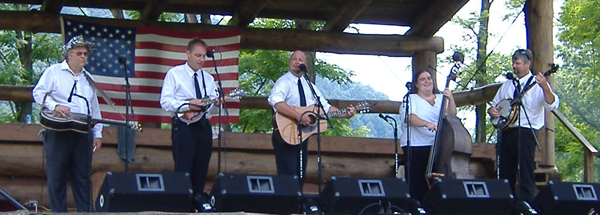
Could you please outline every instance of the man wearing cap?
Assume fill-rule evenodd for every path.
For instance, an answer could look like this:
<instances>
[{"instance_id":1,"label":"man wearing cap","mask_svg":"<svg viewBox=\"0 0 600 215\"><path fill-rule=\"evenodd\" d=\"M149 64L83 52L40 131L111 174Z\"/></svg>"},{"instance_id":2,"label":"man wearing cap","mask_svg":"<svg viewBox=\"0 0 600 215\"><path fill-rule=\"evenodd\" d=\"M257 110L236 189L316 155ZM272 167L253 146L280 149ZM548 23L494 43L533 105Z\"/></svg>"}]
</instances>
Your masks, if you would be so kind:
<instances>
[{"instance_id":1,"label":"man wearing cap","mask_svg":"<svg viewBox=\"0 0 600 215\"><path fill-rule=\"evenodd\" d=\"M69 130L64 131L46 130L43 139L43 145L46 156L47 179L50 201L51 212L67 212L66 195L67 178L70 179L76 206L78 212L91 212L91 184L90 175L92 152L97 150L101 147L102 127L99 123L92 127L91 133L81 133ZM98 100L95 91L91 86L87 78L91 78L84 67L87 63L89 54L95 50L95 44L84 41L81 36L76 36L63 46L62 53L65 59L63 62L52 65L43 72L38 83L33 90L33 95L35 102L41 105L45 109L53 110L55 115L67 118L72 113L88 114L88 108L92 118L100 119L101 117ZM89 143L90 134L93 138L93 142Z\"/></svg>"}]
</instances>

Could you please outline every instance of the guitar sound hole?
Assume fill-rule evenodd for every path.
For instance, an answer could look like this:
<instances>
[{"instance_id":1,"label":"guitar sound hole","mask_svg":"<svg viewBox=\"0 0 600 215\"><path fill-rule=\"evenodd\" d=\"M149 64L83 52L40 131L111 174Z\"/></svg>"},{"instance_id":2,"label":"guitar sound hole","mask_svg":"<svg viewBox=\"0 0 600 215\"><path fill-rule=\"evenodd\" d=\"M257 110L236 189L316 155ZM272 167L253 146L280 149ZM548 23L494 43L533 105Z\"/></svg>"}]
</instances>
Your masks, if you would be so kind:
<instances>
[{"instance_id":1,"label":"guitar sound hole","mask_svg":"<svg viewBox=\"0 0 600 215\"><path fill-rule=\"evenodd\" d=\"M316 125L317 121L317 116L313 114L310 114L309 116L310 120L310 124L308 125L312 126Z\"/></svg>"}]
</instances>

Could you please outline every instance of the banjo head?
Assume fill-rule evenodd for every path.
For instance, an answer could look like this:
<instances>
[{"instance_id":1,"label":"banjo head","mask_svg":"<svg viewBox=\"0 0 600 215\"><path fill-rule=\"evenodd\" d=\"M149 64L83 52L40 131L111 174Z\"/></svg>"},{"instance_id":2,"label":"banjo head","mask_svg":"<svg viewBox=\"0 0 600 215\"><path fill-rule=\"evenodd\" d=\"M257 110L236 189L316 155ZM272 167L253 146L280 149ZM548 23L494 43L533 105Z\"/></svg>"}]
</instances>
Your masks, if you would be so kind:
<instances>
[{"instance_id":1,"label":"banjo head","mask_svg":"<svg viewBox=\"0 0 600 215\"><path fill-rule=\"evenodd\" d=\"M500 110L498 110L499 116L498 118L492 119L492 123L494 127L498 128L503 129L507 128L511 123L511 117L513 110L511 106L511 101L510 99L506 99L501 101L496 105L496 107L500 107Z\"/></svg>"},{"instance_id":2,"label":"banjo head","mask_svg":"<svg viewBox=\"0 0 600 215\"><path fill-rule=\"evenodd\" d=\"M512 112L511 101L506 99L501 101L500 101L497 106L497 107L501 107L499 111L498 111L501 118L504 117L508 118L510 116Z\"/></svg>"}]
</instances>

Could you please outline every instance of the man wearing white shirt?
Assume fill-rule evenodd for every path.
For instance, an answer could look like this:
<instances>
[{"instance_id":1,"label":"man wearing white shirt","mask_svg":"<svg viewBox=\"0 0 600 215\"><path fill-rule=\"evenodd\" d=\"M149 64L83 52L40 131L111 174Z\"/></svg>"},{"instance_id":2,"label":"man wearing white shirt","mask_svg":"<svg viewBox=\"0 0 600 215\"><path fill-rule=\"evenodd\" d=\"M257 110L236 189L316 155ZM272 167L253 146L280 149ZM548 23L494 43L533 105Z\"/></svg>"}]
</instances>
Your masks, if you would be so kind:
<instances>
[{"instance_id":1,"label":"man wearing white shirt","mask_svg":"<svg viewBox=\"0 0 600 215\"><path fill-rule=\"evenodd\" d=\"M175 66L168 70L163 83L160 100L161 107L165 110L171 112L177 112L192 111L196 113L205 113L198 121L190 123L184 122L174 114L172 125L172 135L173 155L175 166L175 172L186 172L190 173L192 186L194 197L194 206L196 210L203 211L213 210L211 206L207 204L208 200L204 190L207 173L212 151L212 132L209 120L211 116L217 113L220 103L214 78L211 74L201 69L205 61L208 46L202 39L194 38L188 44L186 53L188 61L184 64ZM200 98L206 98L206 96L216 101L207 107Z\"/></svg>"},{"instance_id":2,"label":"man wearing white shirt","mask_svg":"<svg viewBox=\"0 0 600 215\"><path fill-rule=\"evenodd\" d=\"M305 126L310 124L311 120L309 116L293 109L291 106L299 107L304 106L316 105L317 101L313 95L309 84L313 86L315 92L319 97L325 112L330 112L338 110L338 108L329 104L320 91L304 77L304 72L300 69L300 65L306 66L306 55L301 51L297 50L292 53L288 65L290 70L278 79L271 90L268 99L269 104L273 107L276 112L294 119L301 122ZM299 153L301 149L303 153L302 160L302 175L305 176L308 150L307 149L307 140L297 145L291 145L281 140L277 135L279 135L278 131L274 131L272 137L272 142L275 152L277 169L278 175L293 175L300 176ZM348 106L348 113L338 116L344 118L350 118L356 113L356 109L352 106ZM299 181L302 185L303 180Z\"/></svg>"},{"instance_id":3,"label":"man wearing white shirt","mask_svg":"<svg viewBox=\"0 0 600 215\"><path fill-rule=\"evenodd\" d=\"M90 172L92 152L101 148L102 124L97 124L92 127L91 134L81 133L74 131L58 131L47 129L44 133L43 147L46 153L46 166L51 212L67 212L66 195L66 188L67 178L70 179L76 206L78 212L92 212L91 201L91 187ZM84 41L81 36L76 36L63 46L62 53L66 60L61 63L54 64L44 71L32 93L35 101L45 109L52 111L58 116L68 118L71 113L88 114L88 108L92 117L97 119L101 118L99 105L95 91L85 76L87 75L91 78L84 67L88 61L88 57L95 49L95 44ZM89 134L93 137L92 143L89 142Z\"/></svg>"},{"instance_id":4,"label":"man wearing white shirt","mask_svg":"<svg viewBox=\"0 0 600 215\"><path fill-rule=\"evenodd\" d=\"M514 99L516 95L520 94L529 86L533 87L522 96L520 111L512 114L518 114L519 118L505 130L499 130L500 142L499 141L500 159L499 167L501 179L508 179L513 192L519 199L531 203L535 195L535 177L534 173L535 165L534 161L536 142L535 131L541 129L545 124L545 110L551 111L559 107L559 97L553 92L545 77L539 72L536 76L530 71L533 55L530 50L520 49L513 54L512 61L512 65L514 73L517 77L518 84L513 82L513 80L507 80L500 88L492 101L493 107L488 109L488 114L494 119L500 117L498 103L505 99ZM519 176L520 178L520 184L519 189L515 188ZM516 86L521 86L520 91L516 91ZM520 160L520 173L518 172L519 158Z\"/></svg>"}]
</instances>

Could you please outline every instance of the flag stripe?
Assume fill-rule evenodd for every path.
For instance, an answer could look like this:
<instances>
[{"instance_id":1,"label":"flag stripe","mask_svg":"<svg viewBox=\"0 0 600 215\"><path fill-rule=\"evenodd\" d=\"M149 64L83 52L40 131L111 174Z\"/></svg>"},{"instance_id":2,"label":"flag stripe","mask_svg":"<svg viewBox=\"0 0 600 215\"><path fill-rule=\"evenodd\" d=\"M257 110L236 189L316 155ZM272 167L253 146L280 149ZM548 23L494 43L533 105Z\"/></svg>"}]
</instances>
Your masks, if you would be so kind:
<instances>
[{"instance_id":1,"label":"flag stripe","mask_svg":"<svg viewBox=\"0 0 600 215\"><path fill-rule=\"evenodd\" d=\"M173 67L169 65L177 65L182 64L186 62L186 60L176 60L150 56L151 57L141 56L138 57L136 57L136 71L143 69L139 67L147 64L152 66L161 65L165 65L171 67ZM230 59L216 60L216 64L220 67L223 66L238 66L238 59L234 59ZM205 69L214 67L214 64L212 60L208 60L204 62L203 68ZM163 70L162 69L156 69L159 71ZM149 69L146 71L150 71ZM163 71L166 72L166 70Z\"/></svg>"},{"instance_id":2,"label":"flag stripe","mask_svg":"<svg viewBox=\"0 0 600 215\"><path fill-rule=\"evenodd\" d=\"M156 49L166 51L176 52L180 53L184 53L184 55L187 50L187 44L185 45L175 45L160 43L152 41L147 41L149 42L137 42L135 46L139 49ZM231 44L228 44L220 46L210 46L206 49L209 50L216 49L217 52L222 52L237 51L241 48L240 47L239 43L235 43Z\"/></svg>"}]
</instances>

